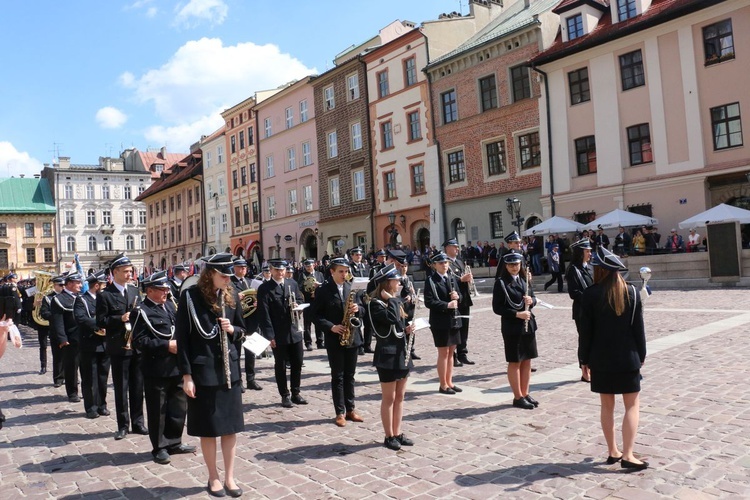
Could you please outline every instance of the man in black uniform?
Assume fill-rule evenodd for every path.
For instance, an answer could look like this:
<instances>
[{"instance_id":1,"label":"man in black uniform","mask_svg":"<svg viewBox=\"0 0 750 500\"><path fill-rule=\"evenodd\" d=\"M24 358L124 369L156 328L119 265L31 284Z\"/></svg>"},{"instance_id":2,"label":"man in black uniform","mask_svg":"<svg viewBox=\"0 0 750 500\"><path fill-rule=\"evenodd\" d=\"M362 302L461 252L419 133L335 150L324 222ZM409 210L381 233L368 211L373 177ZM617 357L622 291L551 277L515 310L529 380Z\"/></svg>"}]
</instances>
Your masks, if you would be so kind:
<instances>
[{"instance_id":1,"label":"man in black uniform","mask_svg":"<svg viewBox=\"0 0 750 500\"><path fill-rule=\"evenodd\" d=\"M173 277L169 281L170 288L172 297L174 299L175 303L179 302L180 293L180 289L184 280L188 277L188 267L182 264L177 265L173 266Z\"/></svg>"},{"instance_id":2,"label":"man in black uniform","mask_svg":"<svg viewBox=\"0 0 750 500\"><path fill-rule=\"evenodd\" d=\"M520 236L515 230L505 237L506 247L502 252L502 253L499 257L499 263L496 270L495 279L499 278L503 267L502 258L513 250L523 255L523 251L521 248L521 243L522 241ZM526 265L525 258L521 263L521 273L525 273Z\"/></svg>"},{"instance_id":3,"label":"man in black uniform","mask_svg":"<svg viewBox=\"0 0 750 500\"><path fill-rule=\"evenodd\" d=\"M449 239L443 244L444 250L450 261L450 270L454 275L458 283L459 293L461 297L458 307L458 314L463 316L470 316L470 308L473 304L470 292L470 284L473 279L472 273L466 271L466 266L458 256L459 250L459 245L456 239ZM453 365L457 367L476 364L472 361L467 358L468 351L467 347L469 324L469 318L463 317L460 335L460 341L454 353Z\"/></svg>"},{"instance_id":4,"label":"man in black uniform","mask_svg":"<svg viewBox=\"0 0 750 500\"><path fill-rule=\"evenodd\" d=\"M345 258L331 259L330 276L317 291L312 307L313 320L318 328L325 336L325 343L330 367L333 402L336 413L335 425L342 427L346 425L346 420L363 423L363 419L355 410L354 378L358 357L358 348L363 343L361 328L348 324L344 325L346 312L345 307L349 302L348 315L361 323L364 311L358 292L352 297L351 283L346 282L346 275L349 271L349 265ZM351 344L345 346L341 346L341 335L350 331Z\"/></svg>"},{"instance_id":5,"label":"man in black uniform","mask_svg":"<svg viewBox=\"0 0 750 500\"><path fill-rule=\"evenodd\" d=\"M64 377L63 360L59 345L50 337L50 326L48 325L38 325L38 335L40 346L40 356L41 366L40 375L46 373L47 363L47 351L46 353L47 340L50 339L50 345L52 353L52 367L53 385L56 389L64 384ZM53 291L42 298L39 315L43 319L49 322L51 318L51 302L53 297L63 291L64 286L64 276L52 277Z\"/></svg>"},{"instance_id":6,"label":"man in black uniform","mask_svg":"<svg viewBox=\"0 0 750 500\"><path fill-rule=\"evenodd\" d=\"M397 263L395 267L400 277L401 290L400 295L403 301L404 312L408 315L404 320L405 325L413 321L417 303L416 292L411 279L408 274L408 260L405 255L404 257L395 258ZM412 360L419 360L422 358L415 353L415 344L413 341L410 356ZM365 322L365 327L369 323L369 320Z\"/></svg>"},{"instance_id":7,"label":"man in black uniform","mask_svg":"<svg viewBox=\"0 0 750 500\"><path fill-rule=\"evenodd\" d=\"M248 269L247 261L243 257L239 257L234 260L234 274L231 278L232 282L238 293L252 288L250 280L246 276ZM262 387L255 381L255 370L256 360L255 355L249 349L244 349L245 365L245 369L247 388L255 390L262 390ZM245 316L248 312L243 309L243 313L246 331L250 334L257 331L257 321L256 310ZM238 353L241 352L241 343L235 346ZM238 358L238 363L242 362ZM240 372L242 371L240 366Z\"/></svg>"},{"instance_id":8,"label":"man in black uniform","mask_svg":"<svg viewBox=\"0 0 750 500\"><path fill-rule=\"evenodd\" d=\"M167 298L171 287L165 271L159 271L145 279L142 284L146 297L134 313L133 328L133 347L143 353L144 361L142 365L145 390L145 399L148 417L149 435L152 446L152 454L156 463L169 464L171 454L195 452L196 447L182 444L181 439L185 423L187 407L187 397L183 389L183 380L177 365L177 343L174 337L176 308Z\"/></svg>"},{"instance_id":9,"label":"man in black uniform","mask_svg":"<svg viewBox=\"0 0 750 500\"><path fill-rule=\"evenodd\" d=\"M112 261L110 267L113 278L113 282L97 295L97 326L106 330L106 342L107 352L110 356L114 389L118 430L114 435L115 440L123 439L128 433L129 427L132 423L132 433L148 435L148 429L144 426L143 403L144 385L142 369L142 354L130 345L132 331L130 314L140 302L140 295L137 289L129 284L133 274L133 265L127 256L121 254Z\"/></svg>"},{"instance_id":10,"label":"man in black uniform","mask_svg":"<svg viewBox=\"0 0 750 500\"><path fill-rule=\"evenodd\" d=\"M258 326L261 334L270 341L274 356L275 376L279 393L282 399L282 407L291 408L294 403L303 405L308 403L300 394L302 361L303 357L303 336L299 329L298 316L291 310L304 300L295 280L284 278L287 262L281 259L271 259L269 263L271 270L271 280L265 282L258 288ZM288 361L290 368L291 397L287 382L286 365Z\"/></svg>"},{"instance_id":11,"label":"man in black uniform","mask_svg":"<svg viewBox=\"0 0 750 500\"><path fill-rule=\"evenodd\" d=\"M353 277L369 278L369 274L370 270L368 265L364 262L363 257L363 251L360 247L355 247L350 250L351 263L350 264L350 271Z\"/></svg>"},{"instance_id":12,"label":"man in black uniform","mask_svg":"<svg viewBox=\"0 0 750 500\"><path fill-rule=\"evenodd\" d=\"M78 391L79 349L80 336L79 327L74 316L74 304L82 286L82 276L77 273L70 273L65 278L63 292L52 298L50 327L52 341L60 347L62 353L65 378L66 393L70 402L80 402Z\"/></svg>"},{"instance_id":13,"label":"man in black uniform","mask_svg":"<svg viewBox=\"0 0 750 500\"><path fill-rule=\"evenodd\" d=\"M325 279L322 273L314 269L315 259L307 259L303 261L304 269L300 274L298 285L304 296L304 302L312 304L315 294L315 289L321 285ZM303 310L304 328L304 339L305 347L308 351L312 351L312 329L313 325L311 313L311 306ZM319 328L315 325L315 330L316 344L318 349L324 348L323 335ZM305 286L306 282L313 284L313 287Z\"/></svg>"},{"instance_id":14,"label":"man in black uniform","mask_svg":"<svg viewBox=\"0 0 750 500\"><path fill-rule=\"evenodd\" d=\"M386 252L381 249L377 250L374 255L375 258L375 262L370 269L368 278L372 279L372 277L386 265L385 260L386 262Z\"/></svg>"},{"instance_id":15,"label":"man in black uniform","mask_svg":"<svg viewBox=\"0 0 750 500\"><path fill-rule=\"evenodd\" d=\"M105 271L100 271L87 277L88 291L77 298L74 305L74 317L79 326L80 334L80 358L81 386L86 417L92 419L97 418L101 415L110 415L106 402L107 390L107 384L110 368L110 360L106 350L105 331L97 327L96 320L96 296L107 284L107 277Z\"/></svg>"}]
</instances>

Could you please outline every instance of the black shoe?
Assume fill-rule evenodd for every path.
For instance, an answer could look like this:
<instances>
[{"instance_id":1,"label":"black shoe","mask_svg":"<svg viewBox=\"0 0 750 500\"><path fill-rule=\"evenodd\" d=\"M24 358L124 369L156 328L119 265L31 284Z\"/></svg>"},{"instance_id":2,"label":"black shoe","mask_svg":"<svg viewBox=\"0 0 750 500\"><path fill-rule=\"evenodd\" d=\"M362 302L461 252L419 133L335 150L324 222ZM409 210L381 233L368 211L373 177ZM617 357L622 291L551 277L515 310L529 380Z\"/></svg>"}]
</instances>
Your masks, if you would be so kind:
<instances>
[{"instance_id":1,"label":"black shoe","mask_svg":"<svg viewBox=\"0 0 750 500\"><path fill-rule=\"evenodd\" d=\"M246 392L246 388L241 384L240 385L241 389L241 393L244 394Z\"/></svg>"},{"instance_id":2,"label":"black shoe","mask_svg":"<svg viewBox=\"0 0 750 500\"><path fill-rule=\"evenodd\" d=\"M318 349L324 349L324 344L322 343L316 343L317 350Z\"/></svg>"},{"instance_id":3,"label":"black shoe","mask_svg":"<svg viewBox=\"0 0 750 500\"><path fill-rule=\"evenodd\" d=\"M309 351L313 351L313 348L311 344L307 344L305 347L306 350Z\"/></svg>"},{"instance_id":4,"label":"black shoe","mask_svg":"<svg viewBox=\"0 0 750 500\"><path fill-rule=\"evenodd\" d=\"M69 395L68 397L68 401L72 403L77 403L81 401L80 397L76 394L72 395Z\"/></svg>"},{"instance_id":5,"label":"black shoe","mask_svg":"<svg viewBox=\"0 0 750 500\"><path fill-rule=\"evenodd\" d=\"M222 487L221 489L217 490L212 490L210 487L210 481L207 485L206 489L209 495L215 497L225 497L226 495L225 489Z\"/></svg>"},{"instance_id":6,"label":"black shoe","mask_svg":"<svg viewBox=\"0 0 750 500\"><path fill-rule=\"evenodd\" d=\"M224 488L227 494L231 497L237 498L243 495L243 491L242 489L238 487L237 489L230 489L225 482L224 487Z\"/></svg>"},{"instance_id":7,"label":"black shoe","mask_svg":"<svg viewBox=\"0 0 750 500\"><path fill-rule=\"evenodd\" d=\"M468 365L473 365L476 363L468 359L469 358L465 355L460 355L462 356L458 356L458 360L463 364Z\"/></svg>"},{"instance_id":8,"label":"black shoe","mask_svg":"<svg viewBox=\"0 0 750 500\"><path fill-rule=\"evenodd\" d=\"M281 406L285 408L292 408L293 406L291 398L287 395L288 396L282 396Z\"/></svg>"},{"instance_id":9,"label":"black shoe","mask_svg":"<svg viewBox=\"0 0 750 500\"><path fill-rule=\"evenodd\" d=\"M127 435L128 433L128 429L123 427L124 428L120 428L115 434L113 439L118 440L124 439Z\"/></svg>"},{"instance_id":10,"label":"black shoe","mask_svg":"<svg viewBox=\"0 0 750 500\"><path fill-rule=\"evenodd\" d=\"M421 358L421 357L417 355L413 350L411 354L411 359L414 360L420 360Z\"/></svg>"},{"instance_id":11,"label":"black shoe","mask_svg":"<svg viewBox=\"0 0 750 500\"><path fill-rule=\"evenodd\" d=\"M545 284L544 286L544 290L546 293L547 289L548 287L549 289L549 285Z\"/></svg>"},{"instance_id":12,"label":"black shoe","mask_svg":"<svg viewBox=\"0 0 750 500\"><path fill-rule=\"evenodd\" d=\"M647 469L649 465L648 462L642 461L644 462L638 463L630 462L626 460L622 459L621 462L621 468L628 469L634 471Z\"/></svg>"},{"instance_id":13,"label":"black shoe","mask_svg":"<svg viewBox=\"0 0 750 500\"><path fill-rule=\"evenodd\" d=\"M143 425L134 425L132 431L135 434L146 435L150 434L147 428Z\"/></svg>"},{"instance_id":14,"label":"black shoe","mask_svg":"<svg viewBox=\"0 0 750 500\"><path fill-rule=\"evenodd\" d=\"M526 397L525 395L525 399L535 407L538 407L540 403L529 395L527 395Z\"/></svg>"},{"instance_id":15,"label":"black shoe","mask_svg":"<svg viewBox=\"0 0 750 500\"><path fill-rule=\"evenodd\" d=\"M618 457L608 456L607 461L606 459L606 464L611 465L612 465L620 461L622 457L623 456Z\"/></svg>"},{"instance_id":16,"label":"black shoe","mask_svg":"<svg viewBox=\"0 0 750 500\"><path fill-rule=\"evenodd\" d=\"M590 383L590 382L591 381L586 379L582 376L580 380L581 382Z\"/></svg>"},{"instance_id":17,"label":"black shoe","mask_svg":"<svg viewBox=\"0 0 750 500\"><path fill-rule=\"evenodd\" d=\"M40 375L46 374L47 370L43 365L38 373Z\"/></svg>"},{"instance_id":18,"label":"black shoe","mask_svg":"<svg viewBox=\"0 0 750 500\"><path fill-rule=\"evenodd\" d=\"M535 406L524 398L522 397L523 398L514 399L512 405L512 406L517 408L533 410Z\"/></svg>"},{"instance_id":19,"label":"black shoe","mask_svg":"<svg viewBox=\"0 0 750 500\"><path fill-rule=\"evenodd\" d=\"M64 384L61 382L54 382L53 385L54 388L58 388L62 386Z\"/></svg>"},{"instance_id":20,"label":"black shoe","mask_svg":"<svg viewBox=\"0 0 750 500\"><path fill-rule=\"evenodd\" d=\"M196 453L196 447L191 445L187 445L182 443L178 445L170 448L166 450L170 455L177 454L181 454Z\"/></svg>"},{"instance_id":21,"label":"black shoe","mask_svg":"<svg viewBox=\"0 0 750 500\"><path fill-rule=\"evenodd\" d=\"M452 390L457 393L463 392L463 389L459 388L459 387L454 385L454 386L451 387Z\"/></svg>"},{"instance_id":22,"label":"black shoe","mask_svg":"<svg viewBox=\"0 0 750 500\"><path fill-rule=\"evenodd\" d=\"M97 413L102 416L108 416L111 414L107 407L102 407L97 410Z\"/></svg>"},{"instance_id":23,"label":"black shoe","mask_svg":"<svg viewBox=\"0 0 750 500\"><path fill-rule=\"evenodd\" d=\"M92 410L85 412L85 417L88 419L95 419L99 417L100 416L99 413L93 410Z\"/></svg>"},{"instance_id":24,"label":"black shoe","mask_svg":"<svg viewBox=\"0 0 750 500\"><path fill-rule=\"evenodd\" d=\"M247 387L248 389L257 390L262 390L262 387L254 380L248 380L247 383Z\"/></svg>"},{"instance_id":25,"label":"black shoe","mask_svg":"<svg viewBox=\"0 0 750 500\"><path fill-rule=\"evenodd\" d=\"M393 437L386 437L384 441L384 446L392 450L397 451L401 449L401 444L396 436L391 436Z\"/></svg>"},{"instance_id":26,"label":"black shoe","mask_svg":"<svg viewBox=\"0 0 750 500\"><path fill-rule=\"evenodd\" d=\"M358 355L364 355L365 353L365 351L364 347L359 347L358 351Z\"/></svg>"},{"instance_id":27,"label":"black shoe","mask_svg":"<svg viewBox=\"0 0 750 500\"><path fill-rule=\"evenodd\" d=\"M169 464L171 461L170 455L167 451L166 449L160 449L154 456L154 462L164 465Z\"/></svg>"},{"instance_id":28,"label":"black shoe","mask_svg":"<svg viewBox=\"0 0 750 500\"><path fill-rule=\"evenodd\" d=\"M535 372L538 370L535 368L531 368L531 372Z\"/></svg>"},{"instance_id":29,"label":"black shoe","mask_svg":"<svg viewBox=\"0 0 750 500\"><path fill-rule=\"evenodd\" d=\"M463 364L454 353L453 362L453 366L456 367L462 367L463 365Z\"/></svg>"},{"instance_id":30,"label":"black shoe","mask_svg":"<svg viewBox=\"0 0 750 500\"><path fill-rule=\"evenodd\" d=\"M413 446L414 444L413 440L412 440L408 438L403 433L395 437L402 446Z\"/></svg>"},{"instance_id":31,"label":"black shoe","mask_svg":"<svg viewBox=\"0 0 750 500\"><path fill-rule=\"evenodd\" d=\"M444 389L443 388L439 388L439 393L443 394L447 394L452 395L456 394L456 391L449 387L448 387Z\"/></svg>"},{"instance_id":32,"label":"black shoe","mask_svg":"<svg viewBox=\"0 0 750 500\"><path fill-rule=\"evenodd\" d=\"M374 350L369 346L365 346L364 348L364 352L370 354L374 353Z\"/></svg>"},{"instance_id":33,"label":"black shoe","mask_svg":"<svg viewBox=\"0 0 750 500\"><path fill-rule=\"evenodd\" d=\"M304 405L308 404L307 400L305 400L302 396L298 394L295 394L291 396L291 402L298 405Z\"/></svg>"}]
</instances>

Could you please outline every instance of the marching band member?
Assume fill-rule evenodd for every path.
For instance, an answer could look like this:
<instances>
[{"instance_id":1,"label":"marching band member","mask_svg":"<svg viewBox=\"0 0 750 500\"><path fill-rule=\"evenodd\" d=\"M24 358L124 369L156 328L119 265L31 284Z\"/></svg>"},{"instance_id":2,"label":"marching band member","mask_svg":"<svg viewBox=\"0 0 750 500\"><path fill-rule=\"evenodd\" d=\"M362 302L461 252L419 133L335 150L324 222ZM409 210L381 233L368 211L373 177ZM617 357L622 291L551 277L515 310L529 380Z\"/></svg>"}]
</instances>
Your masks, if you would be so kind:
<instances>
[{"instance_id":1,"label":"marching band member","mask_svg":"<svg viewBox=\"0 0 750 500\"><path fill-rule=\"evenodd\" d=\"M407 315L406 321L407 323L413 321L416 310L416 306L417 298L411 278L408 275L408 263L404 255L403 262L399 259L396 268L400 278L400 283L401 287L400 296L403 302L403 308ZM410 360L420 360L421 358L415 351L415 343L412 341L410 352Z\"/></svg>"},{"instance_id":2,"label":"marching band member","mask_svg":"<svg viewBox=\"0 0 750 500\"><path fill-rule=\"evenodd\" d=\"M565 276L568 287L568 294L573 301L572 308L572 317L575 322L577 330L580 336L579 320L580 312L580 301L583 295L584 290L593 284L593 278L592 273L589 267L589 262L591 258L592 250L591 241L587 238L583 238L569 246L573 250L573 255ZM585 365L579 359L579 365L581 368L581 382L590 382L590 375Z\"/></svg>"},{"instance_id":3,"label":"marching band member","mask_svg":"<svg viewBox=\"0 0 750 500\"><path fill-rule=\"evenodd\" d=\"M179 300L180 292L183 281L188 277L189 272L188 267L183 264L179 264L172 267L173 273L173 277L169 279L170 291L172 298L175 302Z\"/></svg>"},{"instance_id":4,"label":"marching band member","mask_svg":"<svg viewBox=\"0 0 750 500\"><path fill-rule=\"evenodd\" d=\"M251 289L251 283L246 276L248 269L247 261L243 257L234 258L234 274L232 277L232 283L238 292ZM255 354L245 348L244 352L245 364L245 372L247 388L255 390L262 390L262 388L256 381L255 373L256 361ZM257 331L257 317L254 311L244 319L246 332L251 333ZM236 347L238 352L240 352L241 342ZM243 387L242 392L245 392Z\"/></svg>"},{"instance_id":5,"label":"marching band member","mask_svg":"<svg viewBox=\"0 0 750 500\"><path fill-rule=\"evenodd\" d=\"M505 237L506 247L500 258L501 263L497 266L495 278L499 278L503 268L502 259L504 256L512 251L519 253L523 256L522 241L520 235L515 230ZM521 271L524 275L525 273L526 264L525 259L522 259L521 266Z\"/></svg>"},{"instance_id":6,"label":"marching band member","mask_svg":"<svg viewBox=\"0 0 750 500\"><path fill-rule=\"evenodd\" d=\"M373 279L377 286L371 295L371 299L368 303L369 315L376 341L373 363L377 370L381 386L381 420L385 434L384 446L393 450L398 450L403 446L412 446L414 442L401 432L401 424L403 413L403 404L409 371L413 367L409 355L409 339L414 333L414 325L408 325L408 315L404 309L404 301L398 294L398 285L402 277L393 264L379 271Z\"/></svg>"},{"instance_id":7,"label":"marching band member","mask_svg":"<svg viewBox=\"0 0 750 500\"><path fill-rule=\"evenodd\" d=\"M74 304L82 286L82 276L77 273L70 273L65 278L63 292L53 297L51 305L51 318L50 322L51 338L61 348L65 377L65 386L69 402L79 402L80 398L78 394L79 349L80 335L79 326L74 316Z\"/></svg>"},{"instance_id":8,"label":"marching band member","mask_svg":"<svg viewBox=\"0 0 750 500\"><path fill-rule=\"evenodd\" d=\"M239 356L234 343L245 335L241 307L236 291L231 284L233 269L232 255L228 253L218 253L205 258L205 267L201 274L197 285L181 292L175 326L177 343L178 366L183 378L183 388L188 397L187 428L188 435L200 437L200 445L209 476L207 490L210 495L239 497L243 492L234 481L234 467L237 433L244 430L241 389L241 377L237 361ZM220 437L224 465L225 479L222 486L217 467L217 446L216 437Z\"/></svg>"},{"instance_id":9,"label":"marching band member","mask_svg":"<svg viewBox=\"0 0 750 500\"><path fill-rule=\"evenodd\" d=\"M130 314L140 302L140 295L137 289L129 284L133 275L133 266L129 258L124 254L120 254L109 264L113 280L106 288L98 293L96 306L97 326L106 330L106 346L111 362L118 430L113 439L121 441L128 433L129 425L132 425L132 433L146 435L150 434L144 423L143 405L144 395L142 364L142 355L138 350L132 348L132 333L130 319Z\"/></svg>"},{"instance_id":10,"label":"marching band member","mask_svg":"<svg viewBox=\"0 0 750 500\"><path fill-rule=\"evenodd\" d=\"M434 272L425 280L424 302L429 311L429 322L435 346L438 352L437 369L440 384L439 393L452 395L463 390L453 384L452 378L453 374L453 354L457 345L460 341L460 332L463 319L458 317L458 307L461 297L456 278L449 272L450 264L450 259L447 254L441 252L432 257L431 261L434 266Z\"/></svg>"},{"instance_id":11,"label":"marching band member","mask_svg":"<svg viewBox=\"0 0 750 500\"><path fill-rule=\"evenodd\" d=\"M470 316L470 308L473 304L470 292L470 284L473 279L471 272L468 272L464 263L459 257L459 245L456 239L450 239L443 244L444 251L448 256L450 260L450 267L451 271L458 280L458 287L461 297L459 304L458 311L459 315L464 316ZM465 365L472 365L476 364L467 357L468 351L467 345L469 329L469 318L465 317L462 320L462 325L460 335L460 341L454 353L453 360L453 365L459 367Z\"/></svg>"},{"instance_id":12,"label":"marching band member","mask_svg":"<svg viewBox=\"0 0 750 500\"><path fill-rule=\"evenodd\" d=\"M154 461L159 464L169 464L171 454L191 453L196 450L195 446L182 444L182 436L186 415L187 397L183 389L183 381L177 365L177 342L174 337L175 331L175 305L167 298L171 288L165 271L159 271L145 279L142 285L146 297L136 310L133 323L133 347L143 353L144 362L142 366L144 378L145 397L148 419L149 433Z\"/></svg>"},{"instance_id":13,"label":"marching band member","mask_svg":"<svg viewBox=\"0 0 750 500\"><path fill-rule=\"evenodd\" d=\"M270 342L274 355L274 367L277 386L282 399L281 406L289 409L295 404L304 405L308 402L300 394L302 364L303 358L303 336L298 327L296 314L291 309L302 302L303 296L294 280L284 278L288 262L281 259L271 259L269 263L271 270L271 280L263 283L258 290L258 324L260 332ZM291 398L287 380L286 366L288 362L290 367Z\"/></svg>"},{"instance_id":14,"label":"marching band member","mask_svg":"<svg viewBox=\"0 0 750 500\"><path fill-rule=\"evenodd\" d=\"M346 281L346 276L349 271L348 261L342 258L334 258L330 263L331 278L325 281L316 291L312 315L314 323L325 336L325 345L331 370L331 379L333 403L336 414L335 424L340 427L344 427L347 420L358 422L365 421L355 410L354 378L358 356L358 349L362 344L361 319L364 313L359 294L351 291L351 284ZM344 337L345 345L341 345L343 335L349 335L348 342ZM348 315L353 321L345 320ZM355 326L358 319L360 326Z\"/></svg>"},{"instance_id":15,"label":"marching band member","mask_svg":"<svg viewBox=\"0 0 750 500\"><path fill-rule=\"evenodd\" d=\"M87 418L93 419L110 414L106 403L108 379L110 370L110 359L106 351L105 332L96 326L96 296L107 284L107 277L105 271L100 271L87 277L88 291L78 296L74 304L74 317L79 326L80 334L80 357L81 389Z\"/></svg>"},{"instance_id":16,"label":"marching band member","mask_svg":"<svg viewBox=\"0 0 750 500\"><path fill-rule=\"evenodd\" d=\"M53 387L57 388L63 385L64 379L63 357L59 346L52 338L49 325L47 326L38 325L39 330L38 334L40 341L40 349L43 342L44 344L44 355L39 354L41 359L42 357L40 374L46 373L46 348L47 338L49 338L52 355L52 367ZM54 296L62 292L64 288L64 276L57 276L52 278L53 290L42 298L39 315L45 320L51 321L51 302Z\"/></svg>"},{"instance_id":17,"label":"marching band member","mask_svg":"<svg viewBox=\"0 0 750 500\"><path fill-rule=\"evenodd\" d=\"M304 298L304 302L312 304L315 294L315 289L321 285L325 279L322 273L314 269L315 259L307 259L303 261L304 270L300 273L298 281L298 288L302 291ZM304 343L307 351L312 351L312 330L313 324L311 310L311 306L303 310L304 330ZM316 347L321 350L324 346L323 334L316 325L315 329ZM314 287L311 289L305 286L306 282L312 283L314 278Z\"/></svg>"},{"instance_id":18,"label":"marching band member","mask_svg":"<svg viewBox=\"0 0 750 500\"><path fill-rule=\"evenodd\" d=\"M493 291L493 312L501 317L501 326L506 360L508 364L507 373L509 384L514 394L513 407L525 409L534 409L539 403L529 395L531 368L531 359L538 357L535 332L537 328L534 316L530 310L536 303L533 290L527 282L527 278L520 273L523 255L515 251L511 251L503 256L501 276L496 280Z\"/></svg>"}]
</instances>

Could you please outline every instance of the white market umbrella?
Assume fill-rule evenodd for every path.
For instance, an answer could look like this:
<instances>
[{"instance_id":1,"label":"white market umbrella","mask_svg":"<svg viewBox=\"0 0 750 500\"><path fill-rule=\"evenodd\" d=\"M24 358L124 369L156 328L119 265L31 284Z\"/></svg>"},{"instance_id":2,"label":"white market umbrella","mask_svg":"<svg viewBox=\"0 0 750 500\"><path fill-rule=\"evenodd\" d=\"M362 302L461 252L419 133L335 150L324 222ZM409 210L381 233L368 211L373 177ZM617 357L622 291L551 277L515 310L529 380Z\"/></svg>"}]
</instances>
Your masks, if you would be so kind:
<instances>
[{"instance_id":1,"label":"white market umbrella","mask_svg":"<svg viewBox=\"0 0 750 500\"><path fill-rule=\"evenodd\" d=\"M523 236L530 236L545 235L559 233L573 233L582 229L584 225L578 222L565 218L557 216L554 216L524 231L523 232Z\"/></svg>"},{"instance_id":2,"label":"white market umbrella","mask_svg":"<svg viewBox=\"0 0 750 500\"><path fill-rule=\"evenodd\" d=\"M627 227L658 225L658 219L619 209L616 209L604 215L585 225L585 229L612 229L620 227L618 226Z\"/></svg>"},{"instance_id":3,"label":"white market umbrella","mask_svg":"<svg viewBox=\"0 0 750 500\"><path fill-rule=\"evenodd\" d=\"M679 223L680 228L686 228L703 227L710 223L733 222L738 222L741 224L746 224L750 223L750 211L737 207L722 203L710 209L696 215Z\"/></svg>"}]
</instances>

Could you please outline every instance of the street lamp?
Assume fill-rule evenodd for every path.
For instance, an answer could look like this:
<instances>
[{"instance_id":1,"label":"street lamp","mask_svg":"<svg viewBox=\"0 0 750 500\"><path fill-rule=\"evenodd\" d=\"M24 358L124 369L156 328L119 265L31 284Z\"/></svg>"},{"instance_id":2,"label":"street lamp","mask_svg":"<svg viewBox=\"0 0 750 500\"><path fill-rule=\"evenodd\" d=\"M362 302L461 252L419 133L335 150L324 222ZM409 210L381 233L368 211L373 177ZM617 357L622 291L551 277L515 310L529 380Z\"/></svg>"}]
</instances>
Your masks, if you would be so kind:
<instances>
[{"instance_id":1,"label":"street lamp","mask_svg":"<svg viewBox=\"0 0 750 500\"><path fill-rule=\"evenodd\" d=\"M280 258L280 242L281 236L277 233L274 237L276 244L276 248L277 258Z\"/></svg>"},{"instance_id":2,"label":"street lamp","mask_svg":"<svg viewBox=\"0 0 750 500\"><path fill-rule=\"evenodd\" d=\"M520 215L521 211L521 202L516 198L507 198L506 201L506 206L509 213L511 217L511 223L516 226L520 236L521 230L521 226L525 219Z\"/></svg>"},{"instance_id":3,"label":"street lamp","mask_svg":"<svg viewBox=\"0 0 750 500\"><path fill-rule=\"evenodd\" d=\"M388 216L390 227L389 232L391 236L390 241L391 244L394 245L397 243L398 230L395 226L396 215L391 211Z\"/></svg>"}]
</instances>

